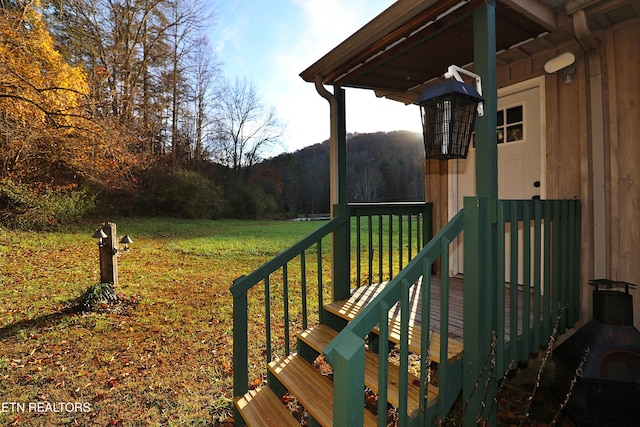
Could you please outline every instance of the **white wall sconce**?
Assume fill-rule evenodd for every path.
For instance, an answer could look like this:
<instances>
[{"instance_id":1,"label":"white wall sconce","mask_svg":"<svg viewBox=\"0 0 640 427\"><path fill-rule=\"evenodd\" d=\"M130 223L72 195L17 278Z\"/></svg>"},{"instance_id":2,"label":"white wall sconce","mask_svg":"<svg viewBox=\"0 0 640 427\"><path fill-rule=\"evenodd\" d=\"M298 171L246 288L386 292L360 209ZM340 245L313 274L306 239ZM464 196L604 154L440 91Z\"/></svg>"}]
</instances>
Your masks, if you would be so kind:
<instances>
[{"instance_id":1,"label":"white wall sconce","mask_svg":"<svg viewBox=\"0 0 640 427\"><path fill-rule=\"evenodd\" d=\"M550 74L556 73L565 84L570 84L574 79L576 72L576 68L573 64L575 63L575 55L569 52L567 52L547 61L544 66L544 71Z\"/></svg>"}]
</instances>

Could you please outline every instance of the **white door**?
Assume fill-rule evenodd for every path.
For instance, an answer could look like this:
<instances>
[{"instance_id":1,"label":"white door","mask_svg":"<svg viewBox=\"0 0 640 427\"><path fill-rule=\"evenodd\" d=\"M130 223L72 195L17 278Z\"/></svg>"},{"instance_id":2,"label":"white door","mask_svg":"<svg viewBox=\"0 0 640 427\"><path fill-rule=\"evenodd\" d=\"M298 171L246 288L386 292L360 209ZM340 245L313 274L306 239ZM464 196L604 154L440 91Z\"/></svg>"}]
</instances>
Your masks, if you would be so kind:
<instances>
[{"instance_id":1,"label":"white door","mask_svg":"<svg viewBox=\"0 0 640 427\"><path fill-rule=\"evenodd\" d=\"M541 108L541 78L504 89L499 92L496 136L498 147L498 198L503 199L527 199L544 197L542 150L543 146L541 139L544 135ZM463 197L476 195L475 180L475 144L472 142L467 159L457 161L452 181L453 185L457 182L457 196L453 202L452 215L463 207ZM452 274L463 274L463 236L461 236L453 249ZM506 280L510 281L509 272L505 271ZM509 253L505 264L509 265Z\"/></svg>"}]
</instances>

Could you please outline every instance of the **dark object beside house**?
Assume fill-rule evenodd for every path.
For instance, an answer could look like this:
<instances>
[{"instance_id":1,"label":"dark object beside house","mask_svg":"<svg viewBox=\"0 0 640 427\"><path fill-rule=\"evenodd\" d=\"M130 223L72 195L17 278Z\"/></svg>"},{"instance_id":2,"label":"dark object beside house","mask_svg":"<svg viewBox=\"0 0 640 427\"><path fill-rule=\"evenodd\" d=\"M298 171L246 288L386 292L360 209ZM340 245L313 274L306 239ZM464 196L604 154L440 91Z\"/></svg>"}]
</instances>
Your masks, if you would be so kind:
<instances>
[{"instance_id":1,"label":"dark object beside house","mask_svg":"<svg viewBox=\"0 0 640 427\"><path fill-rule=\"evenodd\" d=\"M577 426L640 426L640 333L633 325L633 315L632 296L628 293L633 284L602 279L590 281L595 288L593 292L593 308L594 318L586 324L553 351L556 364L556 384L560 399L564 400L570 389L571 382L576 376L576 371L584 357L587 347L589 351L582 370L582 376L577 380L567 407L567 414ZM618 289L624 286L624 291Z\"/></svg>"}]
</instances>

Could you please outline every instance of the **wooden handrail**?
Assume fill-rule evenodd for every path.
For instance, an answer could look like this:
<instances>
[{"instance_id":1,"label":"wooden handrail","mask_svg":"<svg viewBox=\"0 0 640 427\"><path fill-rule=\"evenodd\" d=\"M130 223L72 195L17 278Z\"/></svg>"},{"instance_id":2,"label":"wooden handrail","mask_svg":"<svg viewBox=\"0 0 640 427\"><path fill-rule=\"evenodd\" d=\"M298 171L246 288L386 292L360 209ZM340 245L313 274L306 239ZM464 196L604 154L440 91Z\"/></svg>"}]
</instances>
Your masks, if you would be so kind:
<instances>
[{"instance_id":1,"label":"wooden handrail","mask_svg":"<svg viewBox=\"0 0 640 427\"><path fill-rule=\"evenodd\" d=\"M277 297L284 301L285 353L290 353L289 328L289 292L307 293L305 252L316 246L318 269L318 306L321 324L323 311L322 240L339 231L349 238L342 253L357 264L355 277L347 273L344 286L361 285L364 277L382 279L384 259L380 258L381 248L403 252L407 246L417 249L415 257L409 249L406 266L401 260L398 274L386 269L390 283L323 350L334 370L334 425L361 425L363 416L362 376L364 371L364 339L376 326L381 336L389 334L387 321L391 308L398 304L401 309L399 390L407 390L407 376L401 374L408 369L409 295L411 286L422 286L421 355L428 355L430 324L429 306L432 265L438 258L441 262L441 287L438 380L441 386L437 405L430 406L424 401L419 412L419 424L423 425L435 416L446 416L461 387L462 373L460 360L453 365L445 362L448 356L448 323L449 247L464 228L466 238L473 238L473 220L467 230L466 219L475 215L461 211L431 239L431 205L422 203L407 204L351 204L343 206L339 215L250 274L237 279L231 288L234 300L234 395L241 396L248 390L248 334L247 293L262 281L265 286L265 302ZM509 363L525 360L548 341L553 330L564 331L579 319L580 257L580 202L576 200L496 200L484 206L486 219L496 225L498 242L495 268L498 272L495 282L488 283L486 277L470 281L470 296L476 283L481 294L488 289L495 300L485 306L479 301L469 311L465 300L465 325L482 315L494 322L480 332L495 334L495 375L501 377ZM385 400L388 357L388 340L381 339L378 344L380 356L379 371L380 399ZM399 425L409 425L405 392L401 392L398 411ZM427 396L427 357L421 357L420 396ZM289 263L300 256L301 283L291 283ZM270 275L282 270L283 284L275 290L283 296L271 294ZM466 339L464 355L475 353L471 359L478 359L489 349L467 348ZM303 328L307 327L307 301L302 296L301 319ZM267 320L267 362L271 356L271 326ZM371 254L360 267L360 251ZM464 384L479 384L478 378L464 378ZM272 319L268 303L265 307L265 319ZM382 228L390 235L388 243L382 239ZM379 405L379 416L385 416L386 405ZM509 252L512 260L505 267L505 258ZM492 396L477 390L474 396ZM398 261L389 255L388 266ZM519 287L513 278L524 277ZM411 238L397 238L406 231ZM415 215L421 215L422 221L412 221ZM465 256L465 272L472 275L472 269L467 268ZM505 281L506 277L514 283L512 287ZM488 310L496 313L487 317Z\"/></svg>"},{"instance_id":2,"label":"wooden handrail","mask_svg":"<svg viewBox=\"0 0 640 427\"><path fill-rule=\"evenodd\" d=\"M289 305L290 294L299 292L302 298L300 310L302 318L301 323L304 329L308 326L307 296L307 260L306 253L313 250L317 251L318 288L317 297L320 323L323 323L324 311L322 307L324 292L323 283L330 280L323 280L323 240L339 232L350 239L343 249L349 266L352 257L357 266L357 274L352 278L347 267L346 276L339 283L332 286L347 286L347 295L352 284L357 286L363 281L362 264L367 263L352 253L352 248L366 245L364 251L382 257L383 250L388 252L389 264L397 262L392 252L396 251L402 253L406 244L415 245L415 254L430 236L431 230L431 203L350 204L338 210L337 216L249 274L236 279L230 288L234 301L234 394L238 396L248 392L248 335L249 331L248 316L248 292L262 283L264 283L265 319L271 319L272 311L269 302L273 296L283 301L284 354L289 354L291 350L290 310L298 308ZM265 345L266 361L270 363L272 356L272 329L269 321L265 322L266 341ZM300 283L290 283L294 274L288 264L300 257ZM271 276L277 273L283 277L281 287L277 291L282 296L271 291L272 283ZM404 234L412 233L413 228L411 224L416 217L420 217L423 221L417 221L415 236L403 237ZM373 276L372 257L368 261L368 281ZM389 239L389 245L382 242L383 228ZM360 227L360 219L365 219L369 226ZM396 267L397 271L403 269L401 254L400 261ZM356 223L357 232L351 234L350 229ZM403 233L402 223L407 224L408 231ZM335 277L336 267L335 262L331 267ZM382 260L378 275L382 276ZM340 264L344 267L344 260L340 259ZM393 274L392 269L384 273ZM406 260L412 256L410 251ZM383 224L383 216L387 218Z\"/></svg>"},{"instance_id":3,"label":"wooden handrail","mask_svg":"<svg viewBox=\"0 0 640 427\"><path fill-rule=\"evenodd\" d=\"M388 283L384 290L365 307L354 320L349 323L323 351L334 368L334 397L335 405L334 425L361 425L363 416L362 393L362 383L357 384L364 369L364 338L376 325L380 325L381 331L386 327L388 310L400 301L402 318L401 327L400 360L402 372L406 371L408 356L408 289L422 276L430 277L431 267L438 257L448 258L448 249L450 242L463 230L463 211L460 211L439 233L435 235L406 267ZM399 417L399 425L406 425L407 421L406 404L408 387L401 381L407 381L406 375L401 378L399 387L401 391ZM441 360L447 361L448 337L445 330L441 335ZM421 366L421 395L426 395L425 387L427 386L425 366ZM439 364L439 375L446 378L447 362ZM381 360L379 367L387 366L387 353L380 352ZM428 354L428 339L422 342L422 354ZM430 316L426 316L423 328L424 333L428 332ZM448 271L443 271L443 280L448 283ZM423 286L430 286L430 280L423 280ZM441 319L441 326L448 324L448 319ZM421 410L426 412L426 405L423 401ZM424 288L422 295L426 295L430 291ZM443 301L447 306L448 302L443 296ZM426 363L426 358L422 358L422 364ZM443 309L444 316L449 312ZM337 405L338 401L344 404Z\"/></svg>"}]
</instances>

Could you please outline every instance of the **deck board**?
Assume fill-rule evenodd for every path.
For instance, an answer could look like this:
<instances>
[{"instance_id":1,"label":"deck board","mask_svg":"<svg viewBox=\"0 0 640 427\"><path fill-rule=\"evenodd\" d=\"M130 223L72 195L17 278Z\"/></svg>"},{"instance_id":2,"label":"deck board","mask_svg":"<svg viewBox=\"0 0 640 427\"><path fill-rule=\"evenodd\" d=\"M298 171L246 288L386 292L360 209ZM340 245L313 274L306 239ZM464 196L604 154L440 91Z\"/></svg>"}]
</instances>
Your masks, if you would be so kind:
<instances>
[{"instance_id":1,"label":"deck board","mask_svg":"<svg viewBox=\"0 0 640 427\"><path fill-rule=\"evenodd\" d=\"M449 305L449 336L453 338L463 338L463 281L458 278L450 278ZM338 302L342 314L352 318L365 306L371 302L384 288L388 282L384 282L367 286L360 287L353 291L351 297L345 301ZM436 332L440 333L440 302L441 294L439 278L433 277L432 281L430 317L431 329ZM421 315L422 303L421 286L412 285L409 292L409 299L411 307L410 325L422 326ZM399 320L400 314L400 307L397 303L390 311L390 318Z\"/></svg>"},{"instance_id":2,"label":"deck board","mask_svg":"<svg viewBox=\"0 0 640 427\"><path fill-rule=\"evenodd\" d=\"M247 425L258 427L271 427L275 426L288 427L299 427L300 423L295 419L291 413L269 387L265 387L255 390L250 390L246 395L235 398L235 404Z\"/></svg>"},{"instance_id":3,"label":"deck board","mask_svg":"<svg viewBox=\"0 0 640 427\"><path fill-rule=\"evenodd\" d=\"M334 404L333 397L333 385L332 381L320 373L299 355L293 354L284 359L270 362L268 368L282 384L285 384L290 393L295 396L302 405L320 425L327 427L333 425ZM365 409L364 414L364 426L377 427L377 417Z\"/></svg>"},{"instance_id":4,"label":"deck board","mask_svg":"<svg viewBox=\"0 0 640 427\"><path fill-rule=\"evenodd\" d=\"M364 286L354 290L350 298L325 305L327 310L344 318L351 320L384 289L388 281L368 286ZM448 336L460 344L460 353L464 342L463 325L463 303L464 299L463 290L464 285L462 277L451 277L449 281L449 290L447 298L449 306L448 325ZM431 281L430 328L430 333L440 334L441 330L440 316L441 312L441 285L439 276L432 276ZM423 324L421 317L422 307L422 292L421 279L409 288L409 301L411 309L409 325L410 333L415 328L422 328ZM399 337L400 331L400 307L398 303L391 308L389 315L390 319L389 325L390 333ZM505 342L509 342L511 334L510 309L510 300L509 291L507 287L505 298ZM522 333L522 291L518 289L518 334ZM440 358L432 353L438 352L439 348L431 345L432 359ZM533 316L530 316L530 324L533 324ZM415 351L415 345L411 346ZM456 347L451 351L457 351Z\"/></svg>"},{"instance_id":5,"label":"deck board","mask_svg":"<svg viewBox=\"0 0 640 427\"><path fill-rule=\"evenodd\" d=\"M337 336L338 332L324 325L318 325L298 334L299 338L314 349L319 352ZM379 393L378 380L378 355L369 350L365 350L365 385L370 388L376 393ZM418 413L420 405L420 396L419 378L409 373L407 389L408 397L408 416L415 417ZM399 408L399 396L400 374L399 367L389 362L388 367L388 398L389 402ZM429 407L434 404L438 396L438 387L430 385L427 391Z\"/></svg>"}]
</instances>

